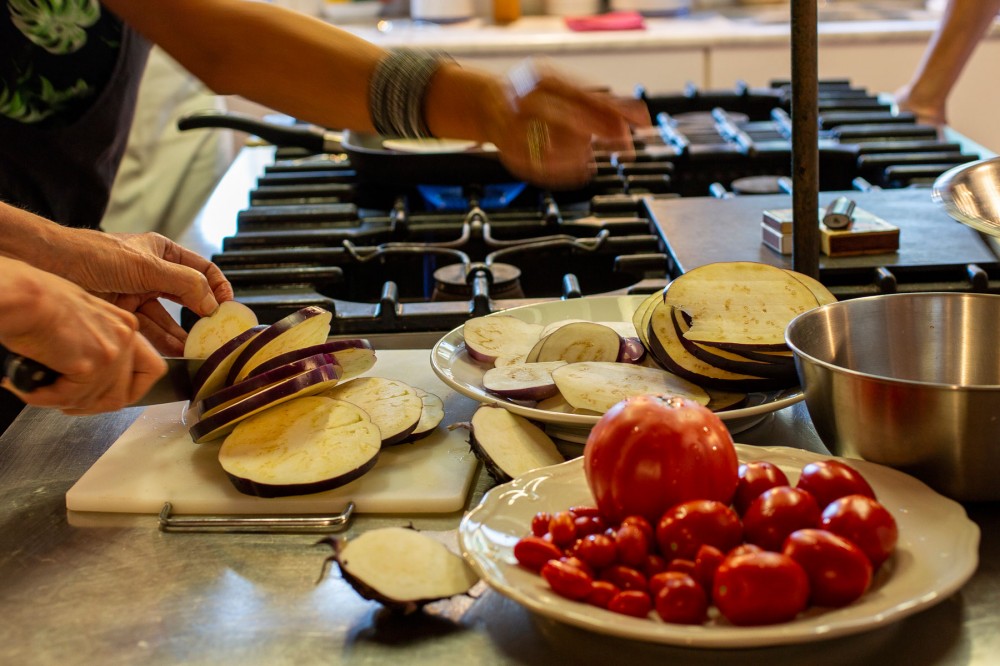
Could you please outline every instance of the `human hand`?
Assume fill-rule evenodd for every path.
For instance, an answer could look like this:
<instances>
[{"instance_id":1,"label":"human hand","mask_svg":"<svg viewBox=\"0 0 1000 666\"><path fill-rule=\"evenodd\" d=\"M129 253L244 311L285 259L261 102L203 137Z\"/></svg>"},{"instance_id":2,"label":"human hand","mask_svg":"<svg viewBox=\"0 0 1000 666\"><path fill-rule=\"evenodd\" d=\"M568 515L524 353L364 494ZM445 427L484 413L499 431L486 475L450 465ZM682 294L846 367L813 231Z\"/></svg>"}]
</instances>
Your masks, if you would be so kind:
<instances>
[{"instance_id":1,"label":"human hand","mask_svg":"<svg viewBox=\"0 0 1000 666\"><path fill-rule=\"evenodd\" d=\"M135 315L90 294L71 282L18 261L0 258L0 283L7 297L0 299L0 342L10 351L43 364L62 375L52 384L27 393L16 390L6 378L1 384L29 405L59 408L66 414L91 414L119 409L138 400L166 370L165 362L148 341L137 332L139 323Z\"/></svg>"},{"instance_id":2,"label":"human hand","mask_svg":"<svg viewBox=\"0 0 1000 666\"><path fill-rule=\"evenodd\" d=\"M510 84L504 100L497 100L494 106L500 110L491 126L493 130L491 140L499 148L501 160L512 174L543 187L568 188L583 185L592 178L596 167L594 153L595 142L605 149L620 152L626 160L634 153L631 126L649 126L651 121L646 106L641 100L616 98L606 93L589 91L559 74L546 65L532 60L521 64L510 71L508 77Z\"/></svg>"},{"instance_id":3,"label":"human hand","mask_svg":"<svg viewBox=\"0 0 1000 666\"><path fill-rule=\"evenodd\" d=\"M894 94L894 100L899 111L907 111L914 114L918 123L938 127L942 127L947 123L944 96L935 95L931 100L923 101L914 92L913 88L909 85L899 88Z\"/></svg>"},{"instance_id":4,"label":"human hand","mask_svg":"<svg viewBox=\"0 0 1000 666\"><path fill-rule=\"evenodd\" d=\"M68 230L70 242L63 252L65 261L58 273L92 293L121 308L138 316L139 331L165 355L182 355L186 333L157 300L162 297L186 306L201 316L211 314L221 301L233 299L232 287L215 264L157 233L129 234L111 234L82 230Z\"/></svg>"}]
</instances>

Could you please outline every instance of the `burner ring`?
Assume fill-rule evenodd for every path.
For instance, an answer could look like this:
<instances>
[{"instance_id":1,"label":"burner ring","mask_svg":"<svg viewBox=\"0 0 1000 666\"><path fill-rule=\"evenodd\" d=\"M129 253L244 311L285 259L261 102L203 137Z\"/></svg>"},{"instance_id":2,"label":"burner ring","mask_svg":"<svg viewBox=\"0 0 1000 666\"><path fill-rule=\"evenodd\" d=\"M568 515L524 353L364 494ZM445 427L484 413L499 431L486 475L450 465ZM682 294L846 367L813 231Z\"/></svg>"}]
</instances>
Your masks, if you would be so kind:
<instances>
[{"instance_id":1,"label":"burner ring","mask_svg":"<svg viewBox=\"0 0 1000 666\"><path fill-rule=\"evenodd\" d=\"M432 300L442 301L447 300L466 300L472 297L472 288L466 277L474 275L476 270L483 269L490 277L490 297L495 298L523 298L524 294L520 282L521 270L512 265L503 263L494 263L487 267L481 263L473 263L468 271L463 263L454 263L437 269L433 274L435 285Z\"/></svg>"}]
</instances>

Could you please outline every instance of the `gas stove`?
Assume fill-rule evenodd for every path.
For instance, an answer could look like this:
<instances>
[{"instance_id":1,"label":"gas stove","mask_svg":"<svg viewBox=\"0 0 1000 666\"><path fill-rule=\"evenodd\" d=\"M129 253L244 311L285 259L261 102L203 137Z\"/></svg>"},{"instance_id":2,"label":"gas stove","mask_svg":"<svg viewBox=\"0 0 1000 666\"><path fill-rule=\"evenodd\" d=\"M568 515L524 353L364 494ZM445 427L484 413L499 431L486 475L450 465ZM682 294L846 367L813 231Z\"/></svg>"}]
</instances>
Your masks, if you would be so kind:
<instances>
[{"instance_id":1,"label":"gas stove","mask_svg":"<svg viewBox=\"0 0 1000 666\"><path fill-rule=\"evenodd\" d=\"M789 83L777 80L769 86L659 94L640 87L635 95L646 103L655 122L634 132L636 155L627 161L612 153L598 153L597 177L583 189L566 192L545 191L520 183L468 183L388 186L360 181L348 158L340 154L310 154L298 148L281 148L249 194L249 206L236 213L236 230L212 257L233 284L238 296L267 323L305 305L319 305L334 312L334 335L422 335L431 339L473 317L521 304L590 295L652 293L683 272L708 261L744 258L787 266L790 259L761 246L759 232L761 210L790 204L791 130ZM908 197L902 212L910 218L918 201L926 201L926 219L895 254L821 261L821 277L841 298L900 288L901 274L909 289L990 290L997 259L979 237L963 230L962 243L931 242L960 228L932 205L928 187L945 169L980 158L957 143L940 139L935 128L917 124L911 114L896 113L876 96L845 81L820 82L820 192L864 196L865 204L895 222L892 206L901 193Z\"/></svg>"}]
</instances>

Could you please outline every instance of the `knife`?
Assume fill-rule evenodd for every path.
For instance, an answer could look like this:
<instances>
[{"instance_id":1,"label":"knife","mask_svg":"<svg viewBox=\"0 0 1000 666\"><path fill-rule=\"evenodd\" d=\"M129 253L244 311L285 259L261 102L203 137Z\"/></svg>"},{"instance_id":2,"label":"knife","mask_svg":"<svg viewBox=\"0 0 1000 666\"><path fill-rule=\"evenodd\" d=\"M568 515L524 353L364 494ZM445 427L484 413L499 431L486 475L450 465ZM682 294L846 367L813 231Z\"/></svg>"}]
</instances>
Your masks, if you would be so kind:
<instances>
[{"instance_id":1,"label":"knife","mask_svg":"<svg viewBox=\"0 0 1000 666\"><path fill-rule=\"evenodd\" d=\"M193 392L192 378L206 359L201 359L178 357L163 357L167 365L167 372L159 378L145 395L133 404L133 406L144 406L168 403L191 399ZM15 388L26 393L51 384L59 378L59 373L36 361L10 352L0 345L0 376L9 379Z\"/></svg>"}]
</instances>

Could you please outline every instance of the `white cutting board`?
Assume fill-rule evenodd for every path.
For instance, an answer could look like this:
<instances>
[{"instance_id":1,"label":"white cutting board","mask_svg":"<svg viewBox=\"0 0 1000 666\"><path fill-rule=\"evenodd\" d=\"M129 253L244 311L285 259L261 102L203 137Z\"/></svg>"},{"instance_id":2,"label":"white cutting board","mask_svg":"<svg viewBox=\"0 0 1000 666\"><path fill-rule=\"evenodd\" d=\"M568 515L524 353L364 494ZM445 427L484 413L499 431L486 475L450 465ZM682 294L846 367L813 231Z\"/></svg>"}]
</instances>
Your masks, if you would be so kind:
<instances>
[{"instance_id":1,"label":"white cutting board","mask_svg":"<svg viewBox=\"0 0 1000 666\"><path fill-rule=\"evenodd\" d=\"M355 501L357 513L446 513L463 509L478 464L468 445L468 430L460 428L449 431L448 424L469 420L478 403L449 389L431 370L429 350L379 350L376 365L367 374L396 379L435 394L445 400L445 418L433 434L414 443L385 448L373 470L343 487L317 494L280 498L259 498L238 493L217 463L217 454L221 441L194 445L181 419L186 402L148 407L67 493L67 509L80 512L159 513L167 500L172 503L173 513L203 515L242 514L303 514L342 512L348 501Z\"/></svg>"}]
</instances>

